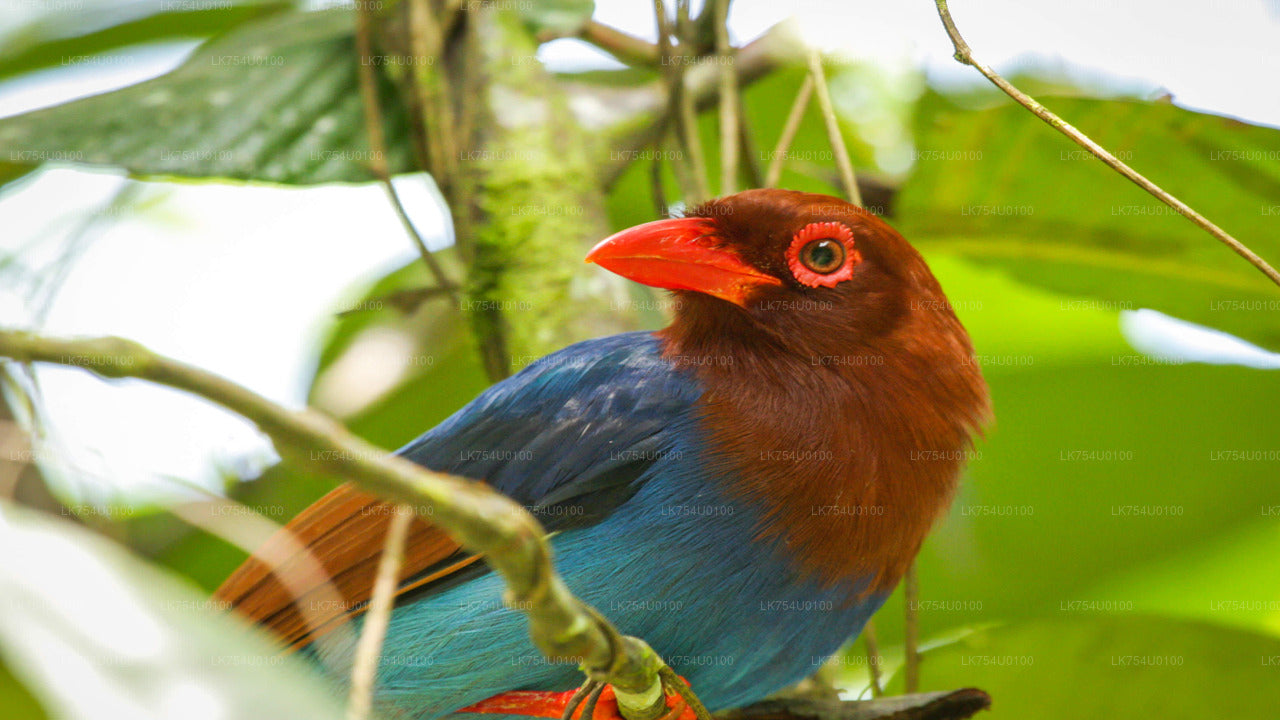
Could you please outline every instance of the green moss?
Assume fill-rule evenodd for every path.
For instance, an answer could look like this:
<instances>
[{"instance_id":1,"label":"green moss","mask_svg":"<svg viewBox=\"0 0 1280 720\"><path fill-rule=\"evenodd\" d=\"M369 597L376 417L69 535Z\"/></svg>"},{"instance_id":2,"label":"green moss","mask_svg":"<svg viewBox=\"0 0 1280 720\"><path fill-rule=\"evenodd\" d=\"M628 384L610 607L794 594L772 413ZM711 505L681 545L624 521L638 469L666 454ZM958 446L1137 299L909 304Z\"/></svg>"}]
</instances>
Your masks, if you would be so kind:
<instances>
[{"instance_id":1,"label":"green moss","mask_svg":"<svg viewBox=\"0 0 1280 720\"><path fill-rule=\"evenodd\" d=\"M591 140L574 121L564 94L534 56L537 44L514 15L494 14L477 18L477 39L487 81L484 100L491 130L481 146L463 157L479 213L472 227L472 259L464 307L478 337L504 336L506 352L520 365L524 357L539 356L581 337L579 318L594 312L601 303L575 297L570 284L582 271L583 253L606 232L602 195L588 152Z\"/></svg>"}]
</instances>

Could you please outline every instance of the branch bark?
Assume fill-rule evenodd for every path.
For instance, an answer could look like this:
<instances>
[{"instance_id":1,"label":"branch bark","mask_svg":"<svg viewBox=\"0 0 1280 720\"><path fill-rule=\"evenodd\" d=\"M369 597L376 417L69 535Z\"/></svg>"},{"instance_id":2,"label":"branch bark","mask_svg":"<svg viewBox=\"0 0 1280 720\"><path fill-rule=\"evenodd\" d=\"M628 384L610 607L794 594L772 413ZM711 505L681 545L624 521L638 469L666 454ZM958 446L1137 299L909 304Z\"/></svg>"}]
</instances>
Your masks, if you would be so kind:
<instances>
[{"instance_id":1,"label":"branch bark","mask_svg":"<svg viewBox=\"0 0 1280 720\"><path fill-rule=\"evenodd\" d=\"M393 184L386 161L386 147L381 107L378 95L376 72L372 57L372 41L373 11L368 3L357 3L355 39L359 58L358 75L366 129L370 150L369 169L382 185L396 214L440 288L447 292L455 306L460 306L461 302L457 287L449 278L437 259L432 255L423 238L410 218Z\"/></svg>"},{"instance_id":2,"label":"branch bark","mask_svg":"<svg viewBox=\"0 0 1280 720\"><path fill-rule=\"evenodd\" d=\"M609 121L601 134L602 147L610 154L600 162L600 181L607 189L631 165L633 152L649 147L665 130L665 125L653 120L665 113L670 103L665 80L643 87L608 92L597 86L588 86L591 97L602 96L613 106L627 109L624 114ZM739 88L749 85L784 66L798 64L804 62L803 45L791 25L781 22L750 42L734 50L734 68ZM705 110L718 100L720 93L720 74L719 67L703 63L691 67L685 75L685 90L689 95L695 110ZM570 82L565 86L572 91L576 83Z\"/></svg>"},{"instance_id":3,"label":"branch bark","mask_svg":"<svg viewBox=\"0 0 1280 720\"><path fill-rule=\"evenodd\" d=\"M790 698L766 701L743 708L719 714L720 720L952 720L969 717L990 707L991 698L984 692L973 687L954 691L903 695L867 701L839 701Z\"/></svg>"},{"instance_id":4,"label":"branch bark","mask_svg":"<svg viewBox=\"0 0 1280 720\"><path fill-rule=\"evenodd\" d=\"M622 697L654 697L661 683L657 672L665 665L653 650L640 639L622 635L594 609L574 597L555 570L544 528L522 506L479 482L428 470L358 438L334 421L312 410L290 411L219 375L149 351L139 343L116 337L69 339L49 337L22 331L0 330L0 356L19 362L42 362L79 367L105 378L141 378L205 398L254 422L272 441L282 457L317 472L346 479L372 493L417 508L431 508L430 519L471 551L484 555L486 562L502 576L507 586L506 600L528 616L530 637L541 652L553 660L578 660L589 677L612 684ZM620 706L628 720L651 720L665 709L660 688L656 694L660 702L649 708Z\"/></svg>"}]
</instances>

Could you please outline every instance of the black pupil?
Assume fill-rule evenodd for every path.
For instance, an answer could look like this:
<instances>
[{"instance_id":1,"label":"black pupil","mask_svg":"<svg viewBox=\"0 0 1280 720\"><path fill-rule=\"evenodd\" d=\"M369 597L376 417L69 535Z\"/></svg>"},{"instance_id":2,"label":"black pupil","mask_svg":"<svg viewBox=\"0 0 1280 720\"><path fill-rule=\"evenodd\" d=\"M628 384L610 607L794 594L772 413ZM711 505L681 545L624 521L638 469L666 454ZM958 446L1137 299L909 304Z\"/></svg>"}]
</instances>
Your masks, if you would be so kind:
<instances>
[{"instance_id":1,"label":"black pupil","mask_svg":"<svg viewBox=\"0 0 1280 720\"><path fill-rule=\"evenodd\" d=\"M838 242L832 239L820 239L808 244L803 254L806 265L816 272L823 273L829 273L839 268L843 261L843 249Z\"/></svg>"}]
</instances>

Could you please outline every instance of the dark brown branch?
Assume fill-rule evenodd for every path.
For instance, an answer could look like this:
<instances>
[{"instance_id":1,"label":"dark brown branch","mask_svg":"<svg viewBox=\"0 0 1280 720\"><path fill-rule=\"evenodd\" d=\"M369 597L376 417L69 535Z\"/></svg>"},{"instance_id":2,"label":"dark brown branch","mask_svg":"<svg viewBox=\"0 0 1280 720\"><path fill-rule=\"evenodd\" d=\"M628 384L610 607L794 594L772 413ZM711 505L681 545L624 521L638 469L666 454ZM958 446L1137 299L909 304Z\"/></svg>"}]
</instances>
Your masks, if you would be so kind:
<instances>
[{"instance_id":1,"label":"dark brown branch","mask_svg":"<svg viewBox=\"0 0 1280 720\"><path fill-rule=\"evenodd\" d=\"M984 692L973 687L954 691L895 696L867 701L812 700L792 698L765 701L740 709L717 714L719 720L956 720L969 717L991 706L991 698Z\"/></svg>"},{"instance_id":2,"label":"dark brown branch","mask_svg":"<svg viewBox=\"0 0 1280 720\"><path fill-rule=\"evenodd\" d=\"M578 37L609 53L625 65L656 66L659 61L659 51L658 46L608 25L590 20L580 28Z\"/></svg>"}]
</instances>

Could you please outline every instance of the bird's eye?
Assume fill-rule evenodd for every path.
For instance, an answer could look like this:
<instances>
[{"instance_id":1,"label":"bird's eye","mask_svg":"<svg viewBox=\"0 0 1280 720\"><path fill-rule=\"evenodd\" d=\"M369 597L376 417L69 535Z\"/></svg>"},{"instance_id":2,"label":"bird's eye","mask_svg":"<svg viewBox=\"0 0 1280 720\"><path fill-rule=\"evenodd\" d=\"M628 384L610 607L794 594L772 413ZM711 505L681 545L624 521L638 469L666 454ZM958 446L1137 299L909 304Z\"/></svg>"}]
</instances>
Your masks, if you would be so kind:
<instances>
[{"instance_id":1,"label":"bird's eye","mask_svg":"<svg viewBox=\"0 0 1280 720\"><path fill-rule=\"evenodd\" d=\"M863 259L855 247L853 233L848 226L837 222L819 222L808 224L795 233L787 253L788 264L796 280L802 284L811 287L832 287L852 277L853 268Z\"/></svg>"},{"instance_id":2,"label":"bird's eye","mask_svg":"<svg viewBox=\"0 0 1280 720\"><path fill-rule=\"evenodd\" d=\"M808 242L801 250L799 256L801 261L808 269L820 274L829 274L838 270L843 266L846 252L843 245L837 240L833 238L823 238Z\"/></svg>"}]
</instances>

